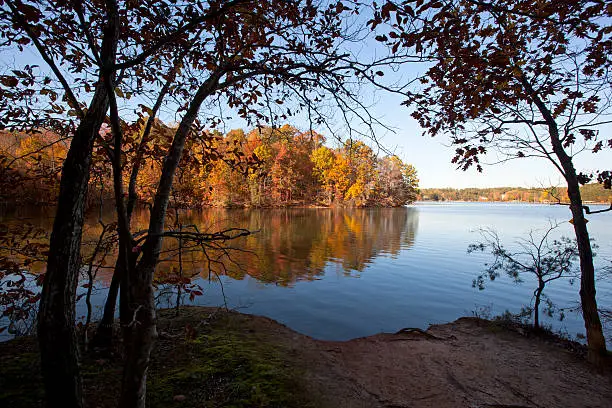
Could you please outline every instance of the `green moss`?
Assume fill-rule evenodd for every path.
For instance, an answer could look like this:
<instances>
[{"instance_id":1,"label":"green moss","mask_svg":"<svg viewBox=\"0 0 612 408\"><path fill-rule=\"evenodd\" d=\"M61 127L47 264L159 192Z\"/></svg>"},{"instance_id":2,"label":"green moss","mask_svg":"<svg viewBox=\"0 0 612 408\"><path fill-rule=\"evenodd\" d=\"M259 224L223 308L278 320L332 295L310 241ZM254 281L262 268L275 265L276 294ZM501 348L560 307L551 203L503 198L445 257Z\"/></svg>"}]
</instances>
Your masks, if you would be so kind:
<instances>
[{"instance_id":1,"label":"green moss","mask_svg":"<svg viewBox=\"0 0 612 408\"><path fill-rule=\"evenodd\" d=\"M150 374L148 388L148 395L151 406L178 407L194 406L205 407L223 406L228 407L302 407L312 405L300 398L299 385L296 379L300 376L282 358L283 350L261 340L246 334L231 332L221 332L201 335L186 344L190 363L166 372L157 369ZM173 400L176 395L186 396L182 402Z\"/></svg>"}]
</instances>

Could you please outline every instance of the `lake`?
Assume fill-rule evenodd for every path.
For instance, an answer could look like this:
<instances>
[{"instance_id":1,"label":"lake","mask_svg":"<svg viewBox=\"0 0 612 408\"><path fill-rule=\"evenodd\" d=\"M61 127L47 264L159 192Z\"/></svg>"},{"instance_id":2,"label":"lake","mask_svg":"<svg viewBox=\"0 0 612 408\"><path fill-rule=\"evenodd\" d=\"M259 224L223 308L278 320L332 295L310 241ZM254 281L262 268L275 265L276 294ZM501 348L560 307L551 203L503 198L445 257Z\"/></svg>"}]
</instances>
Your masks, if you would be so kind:
<instances>
[{"instance_id":1,"label":"lake","mask_svg":"<svg viewBox=\"0 0 612 408\"><path fill-rule=\"evenodd\" d=\"M468 245L479 240L477 228L490 227L497 230L506 248L516 247L516 240L534 230L546 228L551 220L563 222L556 235L574 236L568 207L531 204L473 203L418 203L409 207L388 209L297 209L188 211L180 215L180 223L198 225L199 229L212 231L234 226L258 231L251 236L231 242L230 258L209 252L212 258L224 261L226 269L216 264L214 273L209 273L206 259L197 247L183 255L182 269L193 273L204 294L187 303L211 306L226 305L242 312L268 316L300 332L318 339L343 340L412 327L427 328L430 324L443 323L476 313L495 315L506 311L517 312L532 301L534 282L527 277L521 285L504 276L488 284L484 291L472 288L472 281L492 258L486 254L467 254ZM570 309L577 307L579 282L555 281L544 291L558 307L567 308L564 321L546 317L543 322L572 336L585 332L580 315ZM590 233L598 245L596 266L609 265L612 258L612 213L588 216ZM158 275L177 273L176 244L168 241L164 246L163 260L158 269ZM612 309L612 279L598 281L598 301L601 308ZM94 297L98 317L105 297L104 288L109 284L109 268L100 271ZM4 219L27 218L47 229L51 224L51 217L24 211ZM91 241L99 231L93 214L84 235ZM173 293L160 293L157 300L160 306L171 306L175 300ZM146 211L136 213L135 225L146 226ZM78 316L84 314L84 305L78 304Z\"/></svg>"}]
</instances>

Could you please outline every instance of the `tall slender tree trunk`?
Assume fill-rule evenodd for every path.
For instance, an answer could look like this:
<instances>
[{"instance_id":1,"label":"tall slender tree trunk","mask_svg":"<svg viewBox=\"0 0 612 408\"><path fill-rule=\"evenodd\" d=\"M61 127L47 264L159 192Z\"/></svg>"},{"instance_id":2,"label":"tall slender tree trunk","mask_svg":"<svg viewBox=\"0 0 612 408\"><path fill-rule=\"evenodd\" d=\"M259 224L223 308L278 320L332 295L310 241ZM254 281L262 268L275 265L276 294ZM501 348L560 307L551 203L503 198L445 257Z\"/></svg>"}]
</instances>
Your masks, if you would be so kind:
<instances>
[{"instance_id":1,"label":"tall slender tree trunk","mask_svg":"<svg viewBox=\"0 0 612 408\"><path fill-rule=\"evenodd\" d=\"M588 359L593 362L599 364L607 354L606 349L606 345L601 322L598 311L596 298L595 279L595 274L593 260L593 256L589 234L586 225L579 188L579 184L575 176L572 181L568 180L568 194L570 198L570 208L572 213L574 229L577 240L578 246L581 270L580 299L581 298L582 313L586 331L588 347Z\"/></svg>"},{"instance_id":2,"label":"tall slender tree trunk","mask_svg":"<svg viewBox=\"0 0 612 408\"><path fill-rule=\"evenodd\" d=\"M538 109L542 115L547 125L554 154L558 159L562 169L564 177L567 183L567 190L570 202L570 208L579 254L581 274L581 286L580 293L582 312L587 337L588 349L588 360L600 366L607 353L605 340L602 327L597 308L595 284L595 274L593 260L593 256L590 239L586 224L580 190L580 186L575 168L572 161L572 157L568 155L563 146L556 121L548 107L542 100L526 78L523 75L520 79L525 89L529 93Z\"/></svg>"},{"instance_id":3,"label":"tall slender tree trunk","mask_svg":"<svg viewBox=\"0 0 612 408\"><path fill-rule=\"evenodd\" d=\"M83 407L82 383L79 367L79 353L75 325L75 306L76 290L80 265L80 250L83 221L93 145L108 108L108 99L104 86L98 86L86 115L82 120L75 133L63 166L56 214L52 231L46 272L43 285L38 316L38 337L47 403L49 407Z\"/></svg>"},{"instance_id":4,"label":"tall slender tree trunk","mask_svg":"<svg viewBox=\"0 0 612 408\"><path fill-rule=\"evenodd\" d=\"M51 236L47 269L42 289L38 319L38 338L41 357L41 365L46 395L46 402L49 407L74 408L83 406L82 382L79 367L79 353L75 327L75 301L80 263L80 251L83 221L88 186L93 145L109 106L108 94L101 74L91 102L74 135L62 170L56 215ZM101 63L109 67L114 65L118 38L118 31L109 17L100 50ZM107 13L117 13L117 3L107 0Z\"/></svg>"},{"instance_id":5,"label":"tall slender tree trunk","mask_svg":"<svg viewBox=\"0 0 612 408\"><path fill-rule=\"evenodd\" d=\"M599 365L607 353L605 340L597 306L595 283L595 274L591 242L585 219L578 178L570 156L565 153L560 142L556 143L559 139L557 134L553 139L554 150L563 167L568 188L567 190L570 202L570 208L579 254L581 277L580 294L583 318L586 332L588 348L588 360Z\"/></svg>"},{"instance_id":6,"label":"tall slender tree trunk","mask_svg":"<svg viewBox=\"0 0 612 408\"><path fill-rule=\"evenodd\" d=\"M156 317L152 284L154 271L160 255L167 210L174 176L183 152L184 146L203 101L210 95L216 91L222 71L213 74L200 86L176 131L171 147L165 159L150 218L147 238L142 248L142 255L136 266L126 268L122 276L121 295L121 317L126 353L120 402L119 408L145 408L147 371L150 359L150 354L157 336L156 325Z\"/></svg>"}]
</instances>

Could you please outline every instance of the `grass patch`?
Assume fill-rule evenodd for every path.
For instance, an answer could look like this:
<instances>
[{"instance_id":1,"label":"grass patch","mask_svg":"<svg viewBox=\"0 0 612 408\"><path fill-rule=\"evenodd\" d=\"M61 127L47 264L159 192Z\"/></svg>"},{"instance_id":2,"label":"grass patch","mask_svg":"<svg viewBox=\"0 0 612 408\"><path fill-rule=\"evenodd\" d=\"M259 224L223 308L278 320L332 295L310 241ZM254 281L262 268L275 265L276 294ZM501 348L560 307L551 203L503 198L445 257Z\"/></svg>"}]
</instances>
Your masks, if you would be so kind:
<instances>
[{"instance_id":1,"label":"grass patch","mask_svg":"<svg viewBox=\"0 0 612 408\"><path fill-rule=\"evenodd\" d=\"M273 342L267 334L256 331L244 316L224 313L199 330L191 339L176 340L173 352L173 363L165 359L152 364L148 387L150 406L179 407L303 407L314 406L305 396L299 380L301 374L286 357L291 354L284 345ZM191 316L185 318L193 322L197 321L192 312ZM159 342L160 347L164 347L164 342Z\"/></svg>"},{"instance_id":2,"label":"grass patch","mask_svg":"<svg viewBox=\"0 0 612 408\"><path fill-rule=\"evenodd\" d=\"M189 356L189 363L179 365L169 370L164 374L161 370L152 370L148 388L151 406L180 407L184 406L271 407L304 406L295 403L293 394L299 386L295 380L295 374L288 365L284 363L278 351L263 343L241 337L234 334L211 334L201 335L192 341L189 340L183 345L190 350L181 350ZM185 396L183 401L175 401L176 396Z\"/></svg>"}]
</instances>

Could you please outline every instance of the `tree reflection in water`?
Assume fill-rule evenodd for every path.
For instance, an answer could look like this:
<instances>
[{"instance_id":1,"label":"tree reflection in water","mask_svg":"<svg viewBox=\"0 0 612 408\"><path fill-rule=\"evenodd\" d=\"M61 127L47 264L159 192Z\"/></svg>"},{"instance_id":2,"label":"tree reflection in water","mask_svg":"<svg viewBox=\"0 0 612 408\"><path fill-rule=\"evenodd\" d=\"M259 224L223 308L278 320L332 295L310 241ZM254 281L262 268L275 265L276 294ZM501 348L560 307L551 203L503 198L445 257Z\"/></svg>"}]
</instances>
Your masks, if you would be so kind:
<instances>
[{"instance_id":1,"label":"tree reflection in water","mask_svg":"<svg viewBox=\"0 0 612 408\"><path fill-rule=\"evenodd\" d=\"M196 225L200 231L216 231L231 227L247 228L257 233L228 243L231 248L227 254L209 252L208 257L224 262L225 268L213 263L211 274L206 257L199 246L185 245L182 258L183 268L189 276L213 280L224 274L234 279L242 279L248 275L262 282L288 286L302 280L315 280L324 273L326 265L335 263L344 275L360 274L377 256L397 256L401 250L412 246L418 229L418 209L402 207L397 208L343 209L315 208L267 209L227 209L181 210L180 215L182 225ZM166 238L163 245L161 261L157 268L158 281L176 273L178 269L178 244L176 240ZM27 221L44 229L50 229L53 221L46 211L27 211L3 215L3 223ZM91 214L85 225L82 251L85 258L92 249L89 243L96 241L102 229L97 219L97 214ZM104 283L110 282L115 254L111 253L102 262L106 268L102 268L97 278ZM135 213L132 222L136 230L145 229L148 224L148 210L142 209ZM105 222L113 222L113 210L107 210L104 216ZM166 224L170 229L174 223L171 218ZM44 272L39 264L34 272Z\"/></svg>"},{"instance_id":2,"label":"tree reflection in water","mask_svg":"<svg viewBox=\"0 0 612 408\"><path fill-rule=\"evenodd\" d=\"M418 225L418 214L415 208L396 208L392 209L288 209L266 210L209 210L184 214L189 221L209 230L220 230L231 226L250 229L258 232L248 237L242 238L229 244L236 249L230 252L231 260L223 256L227 269L226 274L235 279L241 279L247 274L263 282L289 286L300 280L312 280L323 274L327 264L331 262L338 264L346 275L362 272L373 259L382 254L394 256L402 249L413 245ZM196 250L183 257L191 266L185 269L197 270L202 278L210 278L202 252ZM161 274L176 267L174 258L163 263L158 269ZM165 250L173 250L176 244L167 240Z\"/></svg>"}]
</instances>

